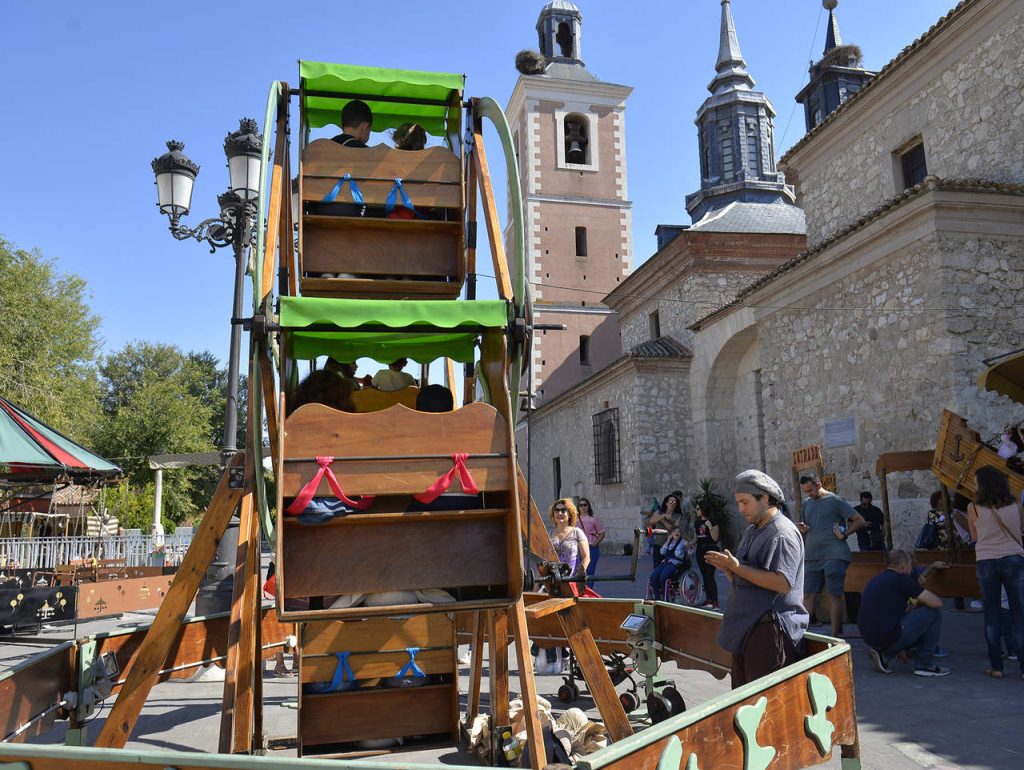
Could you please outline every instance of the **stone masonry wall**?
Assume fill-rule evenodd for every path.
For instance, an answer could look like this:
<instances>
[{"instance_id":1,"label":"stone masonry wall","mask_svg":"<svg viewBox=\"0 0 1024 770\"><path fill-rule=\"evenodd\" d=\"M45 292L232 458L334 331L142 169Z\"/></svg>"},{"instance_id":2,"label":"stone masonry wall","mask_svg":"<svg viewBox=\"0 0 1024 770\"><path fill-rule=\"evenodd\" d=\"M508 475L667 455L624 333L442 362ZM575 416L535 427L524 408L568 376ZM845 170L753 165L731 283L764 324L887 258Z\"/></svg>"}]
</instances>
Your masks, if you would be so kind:
<instances>
[{"instance_id":1,"label":"stone masonry wall","mask_svg":"<svg viewBox=\"0 0 1024 770\"><path fill-rule=\"evenodd\" d=\"M1024 182L1024 90L1020 89L1024 62L1024 47L1020 43L1024 30L1024 14L1019 14L946 70L937 72L922 85L916 80L906 87L905 99L894 100L896 108L858 124L857 133L839 132L834 125L810 142L823 142L819 149L827 159L798 169L800 191L806 215L808 243L811 247L902 190L901 174L892 154L919 134L923 139L928 173L945 178L977 178L1007 182ZM926 57L942 39L912 56ZM881 97L873 88L860 98L871 100ZM892 74L896 78L913 66L909 62ZM850 116L838 116L840 124Z\"/></svg>"},{"instance_id":2,"label":"stone masonry wall","mask_svg":"<svg viewBox=\"0 0 1024 770\"><path fill-rule=\"evenodd\" d=\"M1024 316L1018 310L1024 302L1024 243L1019 239L979 238L939 231L916 241L800 302L801 309L779 310L759 323L768 472L785 483L787 495L795 493L790 484L790 452L799 447L824 441L824 422L829 419L854 416L857 436L853 446L823 449L827 472L836 472L838 493L854 501L863 488L879 497L880 489L874 466L879 453L934 448L943 408L959 413L986 438L995 434L1005 422L1024 418L1024 407L978 388L975 380L984 368L982 360L1019 347L1024 335ZM889 481L894 545L911 546L921 525L930 494L939 484L930 472L895 474Z\"/></svg>"},{"instance_id":3,"label":"stone masonry wall","mask_svg":"<svg viewBox=\"0 0 1024 770\"><path fill-rule=\"evenodd\" d=\"M611 552L620 552L625 544L633 542L633 529L642 523L641 510L646 510L652 496L660 498L673 489L684 487L694 449L685 407L689 399L688 364L684 361L632 360L599 386L574 399L562 401L549 411L543 410L532 419L531 481L535 502L545 510L554 496L553 457L560 457L563 495L581 495L589 498L608 532L606 543ZM618 408L620 445L621 483L597 485L594 480L593 416L607 408Z\"/></svg>"},{"instance_id":4,"label":"stone masonry wall","mask_svg":"<svg viewBox=\"0 0 1024 770\"><path fill-rule=\"evenodd\" d=\"M799 447L821 443L827 471L837 474L837 493L853 501L862 489L871 490L877 499L881 490L874 471L878 455L885 452L933 448L943 407L951 402L954 380L949 367L949 343L942 331L944 315L941 309L940 265L936 236L922 239L800 301L798 308L777 310L759 323L766 438L767 472L783 484L788 497L800 494L791 483L791 452ZM890 499L913 498L912 509L924 514L928 496L938 485L929 472L910 474L890 486ZM825 421L851 416L855 418L855 444L838 448L825 448ZM894 510L894 543L910 545L922 520L897 520ZM923 497L925 509L918 509Z\"/></svg>"},{"instance_id":5,"label":"stone masonry wall","mask_svg":"<svg viewBox=\"0 0 1024 770\"><path fill-rule=\"evenodd\" d=\"M687 327L697 320L731 301L739 291L757 278L757 274L746 272L735 272L707 273L702 272L688 274L684 279L669 286L666 291L645 303L638 309L620 317L620 335L624 352L650 339L649 315L657 310L659 314L660 329L663 336L670 336L685 345L690 345L693 334Z\"/></svg>"}]
</instances>

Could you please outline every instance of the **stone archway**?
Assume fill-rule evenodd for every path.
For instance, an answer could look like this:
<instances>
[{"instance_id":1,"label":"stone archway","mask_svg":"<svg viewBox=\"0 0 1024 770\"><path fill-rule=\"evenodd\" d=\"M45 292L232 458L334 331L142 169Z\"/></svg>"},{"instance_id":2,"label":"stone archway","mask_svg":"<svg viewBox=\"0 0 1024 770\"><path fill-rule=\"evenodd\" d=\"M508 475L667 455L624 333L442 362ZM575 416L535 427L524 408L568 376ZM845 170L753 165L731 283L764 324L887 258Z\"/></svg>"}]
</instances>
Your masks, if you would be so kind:
<instances>
[{"instance_id":1,"label":"stone archway","mask_svg":"<svg viewBox=\"0 0 1024 770\"><path fill-rule=\"evenodd\" d=\"M729 337L714 356L701 385L703 429L698 432L703 438L703 451L704 466L701 476L714 478L727 491L736 473L747 468L765 468L765 454L763 411L761 399L760 358L756 326L750 325Z\"/></svg>"}]
</instances>

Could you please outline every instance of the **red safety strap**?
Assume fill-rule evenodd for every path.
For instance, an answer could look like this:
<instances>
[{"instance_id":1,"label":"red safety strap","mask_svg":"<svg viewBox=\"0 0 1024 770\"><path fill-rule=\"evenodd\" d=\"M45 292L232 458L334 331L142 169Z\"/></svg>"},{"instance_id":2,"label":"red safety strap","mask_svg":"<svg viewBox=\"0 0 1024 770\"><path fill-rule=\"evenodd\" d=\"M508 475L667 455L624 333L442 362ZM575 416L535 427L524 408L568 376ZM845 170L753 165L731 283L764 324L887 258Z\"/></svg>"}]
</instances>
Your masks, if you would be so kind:
<instances>
[{"instance_id":1,"label":"red safety strap","mask_svg":"<svg viewBox=\"0 0 1024 770\"><path fill-rule=\"evenodd\" d=\"M467 453L452 453L453 467L444 475L438 479L423 493L413 496L418 501L425 504L431 503L448 490L457 474L464 492L468 494L477 494L479 490L470 472L465 463L469 456Z\"/></svg>"},{"instance_id":2,"label":"red safety strap","mask_svg":"<svg viewBox=\"0 0 1024 770\"><path fill-rule=\"evenodd\" d=\"M357 500L353 500L346 496L330 466L335 458L331 456L319 456L315 458L319 468L313 478L300 491L286 511L288 515L301 515L315 495L322 479L326 473L329 486L336 498L346 505L357 510L366 510L373 504L374 496L364 496Z\"/></svg>"}]
</instances>

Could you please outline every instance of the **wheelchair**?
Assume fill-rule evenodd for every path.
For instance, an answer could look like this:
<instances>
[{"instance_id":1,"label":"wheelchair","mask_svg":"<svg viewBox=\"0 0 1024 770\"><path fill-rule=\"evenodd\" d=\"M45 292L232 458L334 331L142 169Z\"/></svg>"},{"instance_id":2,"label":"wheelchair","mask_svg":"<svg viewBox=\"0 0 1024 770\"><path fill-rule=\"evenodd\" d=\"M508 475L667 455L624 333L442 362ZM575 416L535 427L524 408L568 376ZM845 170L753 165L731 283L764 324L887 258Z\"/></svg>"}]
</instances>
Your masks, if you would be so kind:
<instances>
[{"instance_id":1,"label":"wheelchair","mask_svg":"<svg viewBox=\"0 0 1024 770\"><path fill-rule=\"evenodd\" d=\"M702 576L699 570L695 568L696 561L695 548L687 548L687 559L678 572L666 581L660 596L655 596L653 586L648 582L645 596L645 600L657 600L685 605L693 607L701 607L707 602L707 597Z\"/></svg>"}]
</instances>

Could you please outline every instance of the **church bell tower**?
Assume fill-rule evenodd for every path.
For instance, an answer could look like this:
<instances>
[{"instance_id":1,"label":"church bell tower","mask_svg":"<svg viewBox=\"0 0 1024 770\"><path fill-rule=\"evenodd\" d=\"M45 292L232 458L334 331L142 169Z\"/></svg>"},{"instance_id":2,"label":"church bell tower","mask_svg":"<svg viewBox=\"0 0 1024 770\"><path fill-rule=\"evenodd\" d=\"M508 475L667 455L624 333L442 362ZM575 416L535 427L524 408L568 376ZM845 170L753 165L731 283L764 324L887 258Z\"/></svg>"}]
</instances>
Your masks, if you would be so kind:
<instances>
[{"instance_id":1,"label":"church bell tower","mask_svg":"<svg viewBox=\"0 0 1024 770\"><path fill-rule=\"evenodd\" d=\"M536 26L543 63L536 74L520 74L506 108L518 159L525 214L527 277L537 323L564 324L565 331L538 332L534 339L533 382L535 406L550 400L590 376L619 355L617 322L602 300L630 271L632 251L631 203L628 198L625 139L625 102L632 88L602 81L586 69L581 55L582 13L570 0L552 0L542 8Z\"/></svg>"}]
</instances>

